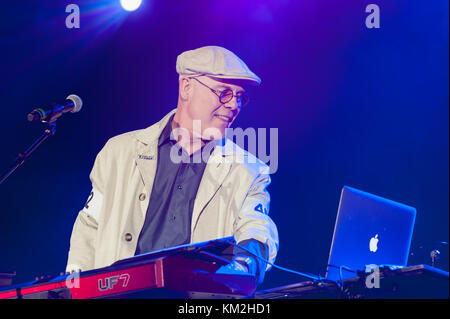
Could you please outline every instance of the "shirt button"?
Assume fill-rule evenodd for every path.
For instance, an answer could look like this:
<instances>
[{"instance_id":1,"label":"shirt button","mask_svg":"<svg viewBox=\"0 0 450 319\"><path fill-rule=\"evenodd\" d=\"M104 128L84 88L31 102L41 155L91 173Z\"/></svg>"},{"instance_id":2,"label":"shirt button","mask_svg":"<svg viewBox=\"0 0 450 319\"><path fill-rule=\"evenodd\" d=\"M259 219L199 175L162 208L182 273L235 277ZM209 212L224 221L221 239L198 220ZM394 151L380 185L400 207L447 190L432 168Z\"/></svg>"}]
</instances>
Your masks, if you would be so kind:
<instances>
[{"instance_id":1,"label":"shirt button","mask_svg":"<svg viewBox=\"0 0 450 319\"><path fill-rule=\"evenodd\" d=\"M181 189L183 188L182 185L178 185L178 189L182 190Z\"/></svg>"},{"instance_id":2,"label":"shirt button","mask_svg":"<svg viewBox=\"0 0 450 319\"><path fill-rule=\"evenodd\" d=\"M125 239L128 243L129 242L132 240L132 234L128 233L126 233L125 235Z\"/></svg>"},{"instance_id":3,"label":"shirt button","mask_svg":"<svg viewBox=\"0 0 450 319\"><path fill-rule=\"evenodd\" d=\"M139 200L142 201L144 201L146 197L146 194L145 193L141 193L139 196Z\"/></svg>"}]
</instances>

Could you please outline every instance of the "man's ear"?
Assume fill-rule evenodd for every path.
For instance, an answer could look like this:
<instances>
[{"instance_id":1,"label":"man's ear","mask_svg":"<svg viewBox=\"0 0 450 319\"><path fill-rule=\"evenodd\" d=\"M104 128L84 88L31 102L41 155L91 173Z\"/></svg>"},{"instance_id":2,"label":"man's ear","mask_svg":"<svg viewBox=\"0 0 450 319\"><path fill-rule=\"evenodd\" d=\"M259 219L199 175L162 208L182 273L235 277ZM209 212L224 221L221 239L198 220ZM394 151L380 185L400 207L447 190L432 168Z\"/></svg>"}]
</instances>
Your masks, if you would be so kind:
<instances>
[{"instance_id":1,"label":"man's ear","mask_svg":"<svg viewBox=\"0 0 450 319\"><path fill-rule=\"evenodd\" d=\"M191 93L193 88L191 79L190 79L186 77L182 77L179 82L179 95L181 100L184 101L188 101L190 98L192 93Z\"/></svg>"}]
</instances>

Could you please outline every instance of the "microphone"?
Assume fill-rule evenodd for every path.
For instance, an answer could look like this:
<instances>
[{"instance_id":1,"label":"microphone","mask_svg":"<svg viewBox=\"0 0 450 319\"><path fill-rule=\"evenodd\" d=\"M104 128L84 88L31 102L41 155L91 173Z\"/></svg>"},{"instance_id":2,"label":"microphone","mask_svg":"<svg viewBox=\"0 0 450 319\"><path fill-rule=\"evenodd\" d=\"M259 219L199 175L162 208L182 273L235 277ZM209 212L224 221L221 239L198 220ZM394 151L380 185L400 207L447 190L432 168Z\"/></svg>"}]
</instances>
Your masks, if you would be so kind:
<instances>
[{"instance_id":1,"label":"microphone","mask_svg":"<svg viewBox=\"0 0 450 319\"><path fill-rule=\"evenodd\" d=\"M83 104L81 98L76 95L70 94L63 103L54 103L46 110L41 108L37 108L30 112L27 117L28 121L33 122L53 123L55 121L63 114L69 112L74 113L79 112Z\"/></svg>"}]
</instances>

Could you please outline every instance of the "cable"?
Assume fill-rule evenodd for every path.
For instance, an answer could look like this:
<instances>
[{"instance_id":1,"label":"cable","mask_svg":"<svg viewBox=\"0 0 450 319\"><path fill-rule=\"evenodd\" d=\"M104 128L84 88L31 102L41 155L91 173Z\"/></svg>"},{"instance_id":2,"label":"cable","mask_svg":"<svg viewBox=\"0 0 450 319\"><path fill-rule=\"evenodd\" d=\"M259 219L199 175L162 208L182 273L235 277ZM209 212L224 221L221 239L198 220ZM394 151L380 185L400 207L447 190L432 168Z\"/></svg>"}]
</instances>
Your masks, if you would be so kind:
<instances>
[{"instance_id":1,"label":"cable","mask_svg":"<svg viewBox=\"0 0 450 319\"><path fill-rule=\"evenodd\" d=\"M352 272L357 274L358 272L345 265L335 266L337 265L327 264L327 267L339 268L339 283L338 285L342 294L344 291L343 276L343 272L341 271L345 270L349 272Z\"/></svg>"},{"instance_id":2,"label":"cable","mask_svg":"<svg viewBox=\"0 0 450 319\"><path fill-rule=\"evenodd\" d=\"M283 271L295 274L312 280L316 286L320 282L323 288L330 292L329 288L327 287L326 283L330 283L336 285L338 289L337 288L338 294L339 299L343 293L345 293L344 289L343 280L343 270L357 274L359 272L345 265L336 266L336 265L327 264L327 266L337 268L339 269L339 281L327 279L328 278L323 277L319 274L318 276L310 274L304 273L290 269L276 265L268 260L261 257L255 254L248 249L238 244L232 239L226 239L225 241L241 249L246 251L258 259L272 266L273 267Z\"/></svg>"},{"instance_id":3,"label":"cable","mask_svg":"<svg viewBox=\"0 0 450 319\"><path fill-rule=\"evenodd\" d=\"M251 251L244 247L238 244L233 240L225 240L236 247L237 247L246 251L258 259L268 264L277 269L307 278L313 281L314 285L320 288L324 289L331 294L334 294L326 284L326 283L330 283L337 286L337 296L339 299L343 291L342 286L339 282L332 280L327 279L319 274L318 276L310 274L304 273L290 269L276 265L273 263L255 254ZM322 284L321 286L317 285L320 283ZM346 267L349 269L351 268Z\"/></svg>"},{"instance_id":4,"label":"cable","mask_svg":"<svg viewBox=\"0 0 450 319\"><path fill-rule=\"evenodd\" d=\"M343 270L345 270L349 272L357 273L359 272L345 265L335 266L337 265L327 264L328 267L332 267L340 269L340 271Z\"/></svg>"},{"instance_id":5,"label":"cable","mask_svg":"<svg viewBox=\"0 0 450 319\"><path fill-rule=\"evenodd\" d=\"M248 252L253 256L274 267L275 268L304 277L305 277L314 281L320 281L326 279L319 276L321 275L317 276L300 272L290 269L276 265L273 263L253 253L253 252L246 248L230 240L226 240L230 243L235 246Z\"/></svg>"}]
</instances>

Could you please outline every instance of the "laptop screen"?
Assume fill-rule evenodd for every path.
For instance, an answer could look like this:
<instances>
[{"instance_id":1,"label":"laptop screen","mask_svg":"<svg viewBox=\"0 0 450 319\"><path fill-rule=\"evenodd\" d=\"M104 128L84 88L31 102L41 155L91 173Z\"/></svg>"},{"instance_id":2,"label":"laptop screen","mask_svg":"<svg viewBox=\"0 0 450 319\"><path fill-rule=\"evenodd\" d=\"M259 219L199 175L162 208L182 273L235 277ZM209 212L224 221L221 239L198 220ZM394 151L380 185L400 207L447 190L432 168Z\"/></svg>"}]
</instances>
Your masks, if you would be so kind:
<instances>
[{"instance_id":1,"label":"laptop screen","mask_svg":"<svg viewBox=\"0 0 450 319\"><path fill-rule=\"evenodd\" d=\"M334 280L341 280L357 276L356 271L364 271L366 265L383 265L406 266L408 258L416 213L416 209L412 207L353 188L344 185L342 191L334 231L327 270L327 279Z\"/></svg>"}]
</instances>

